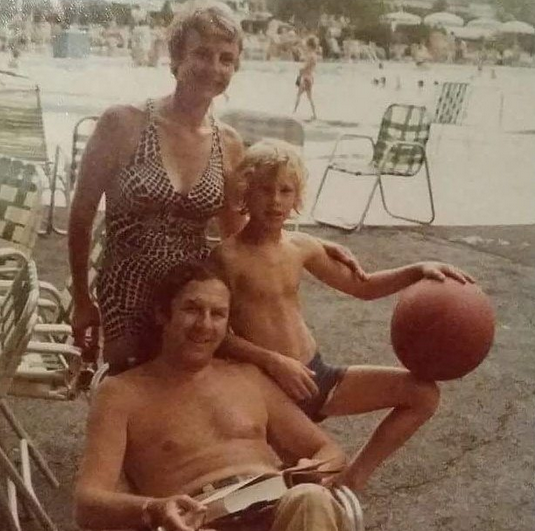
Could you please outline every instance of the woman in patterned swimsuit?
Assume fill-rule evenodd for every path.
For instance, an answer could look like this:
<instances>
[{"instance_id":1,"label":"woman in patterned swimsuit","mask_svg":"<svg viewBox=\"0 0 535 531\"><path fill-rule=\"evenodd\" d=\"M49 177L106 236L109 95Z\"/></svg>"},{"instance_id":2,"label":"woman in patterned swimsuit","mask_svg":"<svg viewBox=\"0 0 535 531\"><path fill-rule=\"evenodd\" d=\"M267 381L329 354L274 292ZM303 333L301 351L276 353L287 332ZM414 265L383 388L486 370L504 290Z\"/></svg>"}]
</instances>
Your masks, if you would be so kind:
<instances>
[{"instance_id":1,"label":"woman in patterned swimsuit","mask_svg":"<svg viewBox=\"0 0 535 531\"><path fill-rule=\"evenodd\" d=\"M72 321L77 343L84 346L87 332L102 323L104 334L104 356L115 373L146 358L150 349L147 343L151 318L152 294L160 279L177 264L204 259L209 254L204 231L209 219L218 215L223 233L231 233L240 227L241 215L224 196L232 170L241 157L243 149L239 136L230 128L215 122L209 111L213 98L225 91L238 65L242 45L240 27L226 11L216 5L187 12L173 23L170 34L169 46L172 72L176 80L176 91L170 96L149 101L141 106L126 105L114 106L103 113L87 146L72 206L69 231L69 250L74 292L74 311ZM88 292L87 269L91 230L98 206L103 194L106 199L106 240L103 265L97 281L98 308Z\"/></svg>"},{"instance_id":2,"label":"woman in patterned swimsuit","mask_svg":"<svg viewBox=\"0 0 535 531\"><path fill-rule=\"evenodd\" d=\"M238 66L242 44L240 26L223 7L208 5L182 14L171 26L169 45L172 72L176 80L175 92L169 96L149 101L141 106L125 105L115 106L105 111L99 120L83 156L80 175L72 205L69 226L69 256L73 281L74 310L72 322L76 343L82 347L94 340L100 324L104 333L104 358L110 365L110 373L117 373L149 358L154 346L150 344L153 294L160 280L178 264L204 259L209 253L204 232L208 221L217 215L223 237L240 229L243 216L230 200L232 170L242 158L243 146L238 134L229 127L215 122L209 112L213 98L224 92ZM103 194L106 199L106 239L103 265L99 273L97 288L98 306L91 298L88 288L88 259L93 221ZM284 366L283 356L277 356L283 360L273 364L272 375L278 380L292 378L306 389L315 388L305 368ZM237 338L229 338L233 349L242 348L250 352L264 350ZM338 247L328 247L329 252L344 261L352 262Z\"/></svg>"}]
</instances>

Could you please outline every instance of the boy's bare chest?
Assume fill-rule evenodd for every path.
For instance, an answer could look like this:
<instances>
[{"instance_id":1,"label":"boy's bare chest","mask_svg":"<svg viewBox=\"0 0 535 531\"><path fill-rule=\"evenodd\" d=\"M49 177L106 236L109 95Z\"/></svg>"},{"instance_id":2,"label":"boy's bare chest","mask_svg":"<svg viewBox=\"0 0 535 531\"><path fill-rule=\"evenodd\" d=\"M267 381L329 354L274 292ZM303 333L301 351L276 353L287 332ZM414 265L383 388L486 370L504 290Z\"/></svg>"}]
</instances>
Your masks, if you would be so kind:
<instances>
[{"instance_id":1,"label":"boy's bare chest","mask_svg":"<svg viewBox=\"0 0 535 531\"><path fill-rule=\"evenodd\" d=\"M232 287L236 294L243 295L270 297L297 293L302 274L302 262L294 253L288 252L271 253L270 252L255 252L241 253L240 258L234 262L234 266L231 267Z\"/></svg>"}]
</instances>

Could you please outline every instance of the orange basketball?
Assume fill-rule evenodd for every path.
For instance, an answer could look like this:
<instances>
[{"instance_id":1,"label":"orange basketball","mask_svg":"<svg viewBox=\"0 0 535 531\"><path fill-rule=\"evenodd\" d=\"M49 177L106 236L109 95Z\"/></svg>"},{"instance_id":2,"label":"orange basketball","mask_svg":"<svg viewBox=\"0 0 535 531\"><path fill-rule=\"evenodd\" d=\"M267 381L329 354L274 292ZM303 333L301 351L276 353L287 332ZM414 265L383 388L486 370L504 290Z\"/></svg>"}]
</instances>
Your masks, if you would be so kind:
<instances>
[{"instance_id":1,"label":"orange basketball","mask_svg":"<svg viewBox=\"0 0 535 531\"><path fill-rule=\"evenodd\" d=\"M488 297L474 284L462 284L452 279L448 279L443 282L434 280L424 279L402 291L393 313L391 324L391 340L395 353L403 365L419 378L427 380L449 380L459 378L474 370L488 354L493 342L495 325L493 308Z\"/></svg>"}]
</instances>

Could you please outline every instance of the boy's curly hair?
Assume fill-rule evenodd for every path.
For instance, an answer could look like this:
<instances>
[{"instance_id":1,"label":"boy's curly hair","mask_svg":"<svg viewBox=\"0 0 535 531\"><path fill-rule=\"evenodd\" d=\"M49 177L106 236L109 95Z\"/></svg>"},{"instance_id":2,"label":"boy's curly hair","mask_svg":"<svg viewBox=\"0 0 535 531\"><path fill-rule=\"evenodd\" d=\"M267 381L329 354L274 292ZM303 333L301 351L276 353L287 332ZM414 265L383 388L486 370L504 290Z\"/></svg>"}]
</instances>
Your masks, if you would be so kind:
<instances>
[{"instance_id":1,"label":"boy's curly hair","mask_svg":"<svg viewBox=\"0 0 535 531\"><path fill-rule=\"evenodd\" d=\"M275 179L279 171L282 167L293 180L296 188L296 203L294 207L295 211L299 214L303 206L305 184L308 173L302 158L294 146L283 140L267 138L252 144L246 151L243 159L236 169L236 179L237 195L243 211L247 211L246 199L247 191L252 183L260 176L266 177L266 172Z\"/></svg>"}]
</instances>

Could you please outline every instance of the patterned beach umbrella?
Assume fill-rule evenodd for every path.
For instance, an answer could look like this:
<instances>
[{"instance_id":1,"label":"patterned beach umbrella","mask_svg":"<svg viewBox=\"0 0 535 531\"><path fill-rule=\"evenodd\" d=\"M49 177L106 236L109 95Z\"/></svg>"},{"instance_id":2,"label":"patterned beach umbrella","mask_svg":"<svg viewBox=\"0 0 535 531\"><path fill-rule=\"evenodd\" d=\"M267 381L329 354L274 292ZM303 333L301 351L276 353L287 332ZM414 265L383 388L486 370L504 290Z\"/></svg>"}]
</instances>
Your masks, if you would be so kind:
<instances>
[{"instance_id":1,"label":"patterned beach umbrella","mask_svg":"<svg viewBox=\"0 0 535 531\"><path fill-rule=\"evenodd\" d=\"M518 21L512 21L503 23L499 28L499 31L503 33L534 35L535 33L535 28L529 24L524 22Z\"/></svg>"},{"instance_id":2,"label":"patterned beach umbrella","mask_svg":"<svg viewBox=\"0 0 535 531\"><path fill-rule=\"evenodd\" d=\"M466 27L473 28L481 28L489 30L498 30L502 24L498 20L486 17L474 19L466 23Z\"/></svg>"},{"instance_id":3,"label":"patterned beach umbrella","mask_svg":"<svg viewBox=\"0 0 535 531\"><path fill-rule=\"evenodd\" d=\"M437 12L427 15L424 19L424 24L434 27L459 27L464 26L464 20L460 17L452 13L446 12Z\"/></svg>"},{"instance_id":4,"label":"patterned beach umbrella","mask_svg":"<svg viewBox=\"0 0 535 531\"><path fill-rule=\"evenodd\" d=\"M383 15L382 20L386 22L391 24L402 25L418 25L422 22L421 17L416 15L402 11L396 11L398 12L393 12Z\"/></svg>"}]
</instances>

